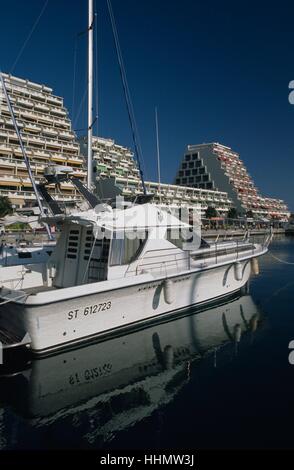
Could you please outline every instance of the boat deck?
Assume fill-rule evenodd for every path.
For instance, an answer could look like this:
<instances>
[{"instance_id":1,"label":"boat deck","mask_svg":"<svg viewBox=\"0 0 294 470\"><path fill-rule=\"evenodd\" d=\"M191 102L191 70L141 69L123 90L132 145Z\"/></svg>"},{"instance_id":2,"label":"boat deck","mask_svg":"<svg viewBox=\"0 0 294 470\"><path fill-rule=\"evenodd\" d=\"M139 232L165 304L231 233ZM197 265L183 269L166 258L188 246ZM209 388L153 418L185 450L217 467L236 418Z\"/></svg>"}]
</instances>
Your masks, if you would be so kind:
<instances>
[{"instance_id":1,"label":"boat deck","mask_svg":"<svg viewBox=\"0 0 294 470\"><path fill-rule=\"evenodd\" d=\"M29 295L35 295L42 292L46 292L58 289L54 286L37 286L33 287L28 287L21 290Z\"/></svg>"}]
</instances>

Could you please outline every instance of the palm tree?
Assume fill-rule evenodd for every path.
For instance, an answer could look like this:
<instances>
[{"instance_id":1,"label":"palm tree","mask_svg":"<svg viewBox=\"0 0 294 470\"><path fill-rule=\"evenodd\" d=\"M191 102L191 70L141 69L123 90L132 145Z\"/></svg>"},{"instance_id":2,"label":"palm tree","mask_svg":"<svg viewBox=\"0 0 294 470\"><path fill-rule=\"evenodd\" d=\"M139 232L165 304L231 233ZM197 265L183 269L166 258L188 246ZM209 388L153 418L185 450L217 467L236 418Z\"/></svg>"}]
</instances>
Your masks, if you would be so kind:
<instances>
[{"instance_id":1,"label":"palm tree","mask_svg":"<svg viewBox=\"0 0 294 470\"><path fill-rule=\"evenodd\" d=\"M236 209L236 208L233 207L229 209L227 216L227 218L232 219L237 219L238 215L238 213Z\"/></svg>"},{"instance_id":2,"label":"palm tree","mask_svg":"<svg viewBox=\"0 0 294 470\"><path fill-rule=\"evenodd\" d=\"M211 206L208 206L205 213L205 217L209 219L215 217L217 217L218 214L215 208Z\"/></svg>"},{"instance_id":3,"label":"palm tree","mask_svg":"<svg viewBox=\"0 0 294 470\"><path fill-rule=\"evenodd\" d=\"M11 203L8 197L4 196L0 196L0 217L2 218L6 216L7 215L12 214L13 210Z\"/></svg>"}]
</instances>

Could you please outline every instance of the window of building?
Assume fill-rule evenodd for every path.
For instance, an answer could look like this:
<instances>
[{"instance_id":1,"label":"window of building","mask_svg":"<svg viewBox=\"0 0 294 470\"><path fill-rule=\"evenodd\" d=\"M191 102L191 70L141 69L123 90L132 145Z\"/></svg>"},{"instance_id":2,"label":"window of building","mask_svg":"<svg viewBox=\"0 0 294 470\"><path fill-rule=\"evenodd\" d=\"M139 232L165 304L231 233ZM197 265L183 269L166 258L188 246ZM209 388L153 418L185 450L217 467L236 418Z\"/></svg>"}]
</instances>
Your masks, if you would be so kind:
<instances>
[{"instance_id":1,"label":"window of building","mask_svg":"<svg viewBox=\"0 0 294 470\"><path fill-rule=\"evenodd\" d=\"M190 161L191 160L191 156L192 155L189 154L185 155L185 159L186 161Z\"/></svg>"},{"instance_id":2,"label":"window of building","mask_svg":"<svg viewBox=\"0 0 294 470\"><path fill-rule=\"evenodd\" d=\"M209 179L208 175L204 175L203 177L203 181L206 182L210 181L209 180Z\"/></svg>"},{"instance_id":3,"label":"window of building","mask_svg":"<svg viewBox=\"0 0 294 470\"><path fill-rule=\"evenodd\" d=\"M213 185L212 182L208 182L210 183L206 183L206 189L213 189Z\"/></svg>"},{"instance_id":4,"label":"window of building","mask_svg":"<svg viewBox=\"0 0 294 470\"><path fill-rule=\"evenodd\" d=\"M189 163L189 168L194 168L194 162L192 161L190 162Z\"/></svg>"},{"instance_id":5,"label":"window of building","mask_svg":"<svg viewBox=\"0 0 294 470\"><path fill-rule=\"evenodd\" d=\"M187 178L183 178L182 181L183 184L186 184L187 182Z\"/></svg>"},{"instance_id":6,"label":"window of building","mask_svg":"<svg viewBox=\"0 0 294 470\"><path fill-rule=\"evenodd\" d=\"M191 172L191 170L186 170L185 172L185 176L190 176Z\"/></svg>"},{"instance_id":7,"label":"window of building","mask_svg":"<svg viewBox=\"0 0 294 470\"><path fill-rule=\"evenodd\" d=\"M202 179L201 176L197 176L196 178L196 182L201 182Z\"/></svg>"},{"instance_id":8,"label":"window of building","mask_svg":"<svg viewBox=\"0 0 294 470\"><path fill-rule=\"evenodd\" d=\"M181 169L179 172L179 176L181 176L181 178L184 174L184 173Z\"/></svg>"},{"instance_id":9,"label":"window of building","mask_svg":"<svg viewBox=\"0 0 294 470\"><path fill-rule=\"evenodd\" d=\"M198 153L194 153L193 155L192 153L192 158L193 160L197 160L198 158Z\"/></svg>"},{"instance_id":10,"label":"window of building","mask_svg":"<svg viewBox=\"0 0 294 470\"><path fill-rule=\"evenodd\" d=\"M197 175L198 171L197 169L193 169L192 172L193 175Z\"/></svg>"},{"instance_id":11,"label":"window of building","mask_svg":"<svg viewBox=\"0 0 294 470\"><path fill-rule=\"evenodd\" d=\"M147 240L148 236L148 231L138 231L136 237L129 238L126 232L122 238L116 238L116 234L115 232L111 244L110 265L113 266L129 264L137 258L141 252Z\"/></svg>"},{"instance_id":12,"label":"window of building","mask_svg":"<svg viewBox=\"0 0 294 470\"><path fill-rule=\"evenodd\" d=\"M199 174L203 174L202 175L205 173L205 168L203 167L199 169Z\"/></svg>"},{"instance_id":13,"label":"window of building","mask_svg":"<svg viewBox=\"0 0 294 470\"><path fill-rule=\"evenodd\" d=\"M183 162L185 163L182 163L182 168L185 169L187 168L187 163Z\"/></svg>"},{"instance_id":14,"label":"window of building","mask_svg":"<svg viewBox=\"0 0 294 470\"><path fill-rule=\"evenodd\" d=\"M193 183L194 182L194 178L193 177L189 177L189 183Z\"/></svg>"},{"instance_id":15,"label":"window of building","mask_svg":"<svg viewBox=\"0 0 294 470\"><path fill-rule=\"evenodd\" d=\"M179 179L181 178L177 178L176 180L176 184L179 185L181 180Z\"/></svg>"},{"instance_id":16,"label":"window of building","mask_svg":"<svg viewBox=\"0 0 294 470\"><path fill-rule=\"evenodd\" d=\"M200 168L202 166L202 162L200 160L195 163L196 168Z\"/></svg>"}]
</instances>

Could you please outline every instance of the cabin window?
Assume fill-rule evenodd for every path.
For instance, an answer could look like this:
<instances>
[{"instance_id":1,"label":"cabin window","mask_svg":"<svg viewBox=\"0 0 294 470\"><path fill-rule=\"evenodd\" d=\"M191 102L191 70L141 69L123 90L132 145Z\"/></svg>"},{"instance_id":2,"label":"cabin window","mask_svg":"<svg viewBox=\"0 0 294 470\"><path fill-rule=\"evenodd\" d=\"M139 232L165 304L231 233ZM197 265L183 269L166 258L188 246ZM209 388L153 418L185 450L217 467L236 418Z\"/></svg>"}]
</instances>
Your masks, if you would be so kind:
<instances>
[{"instance_id":1,"label":"cabin window","mask_svg":"<svg viewBox=\"0 0 294 470\"><path fill-rule=\"evenodd\" d=\"M166 232L165 238L171 243L178 247L178 248L183 249L185 243L191 243L189 249L194 250L200 248L205 248L210 246L205 240L201 238L199 234L191 229L187 228L183 228L180 230L177 228L168 228Z\"/></svg>"},{"instance_id":2,"label":"cabin window","mask_svg":"<svg viewBox=\"0 0 294 470\"><path fill-rule=\"evenodd\" d=\"M148 231L139 231L135 233L138 235L134 238L134 232L131 232L132 239L127 236L127 232L120 238L116 237L116 233L115 232L112 240L110 260L110 265L112 266L129 264L137 258L141 252L147 240L148 236Z\"/></svg>"},{"instance_id":3,"label":"cabin window","mask_svg":"<svg viewBox=\"0 0 294 470\"><path fill-rule=\"evenodd\" d=\"M174 228L168 228L166 232L165 238L171 243L177 247L181 249L183 249L183 244L193 240L193 233L192 229L186 228L184 228L180 229L176 227Z\"/></svg>"},{"instance_id":4,"label":"cabin window","mask_svg":"<svg viewBox=\"0 0 294 470\"><path fill-rule=\"evenodd\" d=\"M19 258L32 258L32 256L31 252L19 252L18 255Z\"/></svg>"}]
</instances>

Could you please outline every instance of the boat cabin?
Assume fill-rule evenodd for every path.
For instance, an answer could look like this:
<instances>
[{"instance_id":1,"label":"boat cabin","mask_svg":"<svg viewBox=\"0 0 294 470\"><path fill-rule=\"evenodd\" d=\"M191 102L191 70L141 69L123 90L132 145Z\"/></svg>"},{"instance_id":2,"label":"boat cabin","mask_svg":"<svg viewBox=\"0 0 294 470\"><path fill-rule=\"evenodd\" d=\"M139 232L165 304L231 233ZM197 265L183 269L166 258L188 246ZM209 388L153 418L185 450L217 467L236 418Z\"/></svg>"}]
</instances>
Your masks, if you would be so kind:
<instances>
[{"instance_id":1,"label":"boat cabin","mask_svg":"<svg viewBox=\"0 0 294 470\"><path fill-rule=\"evenodd\" d=\"M186 223L182 222L167 211L150 204L143 204L124 209L113 209L109 206L105 206L105 210L97 213L93 210L66 217L62 222L61 234L49 264L54 273L52 283L54 287L62 288L136 275L141 273L166 274L182 270L189 269L189 252L184 244L193 237L195 249L195 243L199 245L199 237L192 236L191 227ZM58 222L55 218L54 223Z\"/></svg>"}]
</instances>

